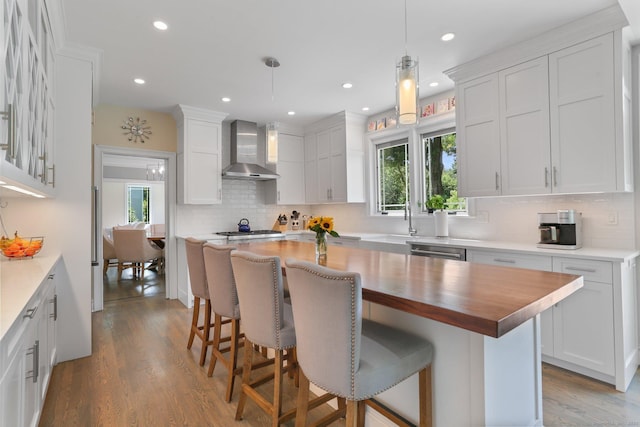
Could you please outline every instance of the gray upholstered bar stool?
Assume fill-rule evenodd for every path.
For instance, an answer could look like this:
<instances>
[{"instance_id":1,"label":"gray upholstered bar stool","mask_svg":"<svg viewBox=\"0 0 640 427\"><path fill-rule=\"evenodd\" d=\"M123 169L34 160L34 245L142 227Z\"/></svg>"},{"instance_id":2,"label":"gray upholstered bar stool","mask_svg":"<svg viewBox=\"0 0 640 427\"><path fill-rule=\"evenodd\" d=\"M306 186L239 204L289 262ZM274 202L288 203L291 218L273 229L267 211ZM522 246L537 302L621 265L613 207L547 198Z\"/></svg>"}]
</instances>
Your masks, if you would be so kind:
<instances>
[{"instance_id":1,"label":"gray upholstered bar stool","mask_svg":"<svg viewBox=\"0 0 640 427\"><path fill-rule=\"evenodd\" d=\"M231 401L236 374L240 373L241 369L237 367L237 357L240 338L240 312L236 287L231 262L231 252L237 248L233 246L205 243L203 248L204 262L212 309L214 316L214 331L212 352L208 372L210 378L213 373L218 360L227 368L227 388L225 397L227 402ZM222 338L222 321L223 317L231 320L231 336ZM225 341L230 341L230 346L222 349L220 344ZM224 358L224 352L229 352L229 359Z\"/></svg>"},{"instance_id":2,"label":"gray upholstered bar stool","mask_svg":"<svg viewBox=\"0 0 640 427\"><path fill-rule=\"evenodd\" d=\"M245 336L242 388L235 419L241 421L247 397L251 398L262 409L271 416L272 426L276 427L295 416L295 408L282 414L282 379L285 359L290 372L295 365L295 352L296 338L290 304L284 304L281 263L279 257L266 257L242 251L233 251L230 256L237 289L243 328ZM275 353L274 364L274 372L252 381L253 357L252 344L273 349ZM254 388L268 381L272 376L274 381L273 402L270 402Z\"/></svg>"},{"instance_id":3,"label":"gray upholstered bar stool","mask_svg":"<svg viewBox=\"0 0 640 427\"><path fill-rule=\"evenodd\" d=\"M209 338L212 325L211 320L211 304L205 269L203 253L203 246L206 241L188 237L185 242L187 262L191 289L194 299L192 320L187 348L191 349L195 336L201 340L202 344L199 365L204 365L208 348L214 342ZM204 315L204 321L199 325L201 299L205 300Z\"/></svg>"},{"instance_id":4,"label":"gray upholstered bar stool","mask_svg":"<svg viewBox=\"0 0 640 427\"><path fill-rule=\"evenodd\" d=\"M401 417L372 399L376 395L390 388L416 373L419 373L419 426L432 426L431 363L434 349L430 342L422 338L397 329L362 318L362 297L361 278L358 273L337 271L311 263L290 259L285 262L292 304L296 331L300 381L296 427L305 425L307 409L309 381L322 389L347 400L347 426L364 426L365 403L380 412L398 425L412 425Z\"/></svg>"}]
</instances>

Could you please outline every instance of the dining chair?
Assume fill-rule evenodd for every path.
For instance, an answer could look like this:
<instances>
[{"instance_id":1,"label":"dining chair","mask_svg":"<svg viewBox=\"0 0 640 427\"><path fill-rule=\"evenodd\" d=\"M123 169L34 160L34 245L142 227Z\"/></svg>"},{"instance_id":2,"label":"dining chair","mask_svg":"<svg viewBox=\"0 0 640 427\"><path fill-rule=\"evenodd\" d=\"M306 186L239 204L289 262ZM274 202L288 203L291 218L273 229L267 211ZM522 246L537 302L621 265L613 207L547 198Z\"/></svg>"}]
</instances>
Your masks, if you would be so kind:
<instances>
[{"instance_id":1,"label":"dining chair","mask_svg":"<svg viewBox=\"0 0 640 427\"><path fill-rule=\"evenodd\" d=\"M118 266L119 262L118 262L114 244L113 240L108 236L105 231L103 234L103 275L107 274L108 268L114 266Z\"/></svg>"},{"instance_id":2,"label":"dining chair","mask_svg":"<svg viewBox=\"0 0 640 427\"><path fill-rule=\"evenodd\" d=\"M119 228L115 227L113 231L113 239L116 256L118 260L118 279L120 279L123 270L127 268L133 268L133 278L144 278L145 263L155 261L161 263L164 258L164 251L153 247L149 243L144 229Z\"/></svg>"},{"instance_id":3,"label":"dining chair","mask_svg":"<svg viewBox=\"0 0 640 427\"><path fill-rule=\"evenodd\" d=\"M364 426L365 404L371 407L400 426L413 425L393 411L375 400L375 396L417 373L419 382L419 426L432 426L431 364L433 357L433 345L426 339L386 325L362 318L362 287L360 274L353 272L338 271L309 262L288 259L286 263L296 336L300 383L295 427L305 426L308 409L309 382L334 395L346 399L346 427Z\"/></svg>"},{"instance_id":4,"label":"dining chair","mask_svg":"<svg viewBox=\"0 0 640 427\"><path fill-rule=\"evenodd\" d=\"M295 416L296 408L282 413L282 380L285 360L289 373L297 372L295 354L296 338L291 309L291 305L284 303L281 263L279 257L266 257L243 251L232 251L231 260L237 290L243 329L245 334L244 355L241 392L235 418L241 421L247 397L251 398L262 409L271 416L271 426L276 427ZM253 344L271 349L275 352L273 373L251 381L252 370L256 367L253 362L254 353L251 349ZM265 383L268 379L273 379L273 399L271 403L256 390L257 386Z\"/></svg>"}]
</instances>

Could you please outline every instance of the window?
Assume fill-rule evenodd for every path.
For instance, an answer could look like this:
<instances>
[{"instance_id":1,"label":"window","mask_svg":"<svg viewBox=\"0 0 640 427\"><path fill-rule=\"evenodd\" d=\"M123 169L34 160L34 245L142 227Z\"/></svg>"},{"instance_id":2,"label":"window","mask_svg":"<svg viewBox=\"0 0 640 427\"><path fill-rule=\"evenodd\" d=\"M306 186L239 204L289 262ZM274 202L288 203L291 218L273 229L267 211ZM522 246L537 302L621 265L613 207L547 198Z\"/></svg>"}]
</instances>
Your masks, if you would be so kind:
<instances>
[{"instance_id":1,"label":"window","mask_svg":"<svg viewBox=\"0 0 640 427\"><path fill-rule=\"evenodd\" d=\"M408 165L409 149L408 139L403 140L388 142L376 145L377 159L377 211L381 213L393 210L404 210L406 202L409 200L409 169Z\"/></svg>"},{"instance_id":2,"label":"window","mask_svg":"<svg viewBox=\"0 0 640 427\"><path fill-rule=\"evenodd\" d=\"M150 190L150 186L134 185L127 185L127 215L129 223L140 222L149 223Z\"/></svg>"},{"instance_id":3,"label":"window","mask_svg":"<svg viewBox=\"0 0 640 427\"><path fill-rule=\"evenodd\" d=\"M440 195L444 200L446 209L450 211L466 211L466 198L458 198L457 189L457 168L456 145L456 134L453 128L439 132L422 134L420 139L422 147L421 151L423 156L422 161L424 168L423 174L424 180L422 188L422 200L428 201L433 195ZM424 210L428 210L425 205Z\"/></svg>"}]
</instances>

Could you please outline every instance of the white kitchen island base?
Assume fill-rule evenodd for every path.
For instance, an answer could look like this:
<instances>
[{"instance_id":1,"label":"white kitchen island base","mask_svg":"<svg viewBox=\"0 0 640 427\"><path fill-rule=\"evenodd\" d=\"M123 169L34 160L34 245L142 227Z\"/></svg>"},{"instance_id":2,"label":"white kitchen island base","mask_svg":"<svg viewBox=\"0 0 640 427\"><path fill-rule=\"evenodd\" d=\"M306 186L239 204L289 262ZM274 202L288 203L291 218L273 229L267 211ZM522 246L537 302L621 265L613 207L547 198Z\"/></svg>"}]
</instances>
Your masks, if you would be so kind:
<instances>
[{"instance_id":1,"label":"white kitchen island base","mask_svg":"<svg viewBox=\"0 0 640 427\"><path fill-rule=\"evenodd\" d=\"M497 339L372 303L364 303L363 316L410 331L433 342L435 349L433 368L433 390L434 426L542 426L541 354L540 349L539 316L532 318L505 335ZM379 400L413 422L418 420L418 389L417 376L414 376L378 396ZM388 426L390 422L367 407L367 426Z\"/></svg>"}]
</instances>

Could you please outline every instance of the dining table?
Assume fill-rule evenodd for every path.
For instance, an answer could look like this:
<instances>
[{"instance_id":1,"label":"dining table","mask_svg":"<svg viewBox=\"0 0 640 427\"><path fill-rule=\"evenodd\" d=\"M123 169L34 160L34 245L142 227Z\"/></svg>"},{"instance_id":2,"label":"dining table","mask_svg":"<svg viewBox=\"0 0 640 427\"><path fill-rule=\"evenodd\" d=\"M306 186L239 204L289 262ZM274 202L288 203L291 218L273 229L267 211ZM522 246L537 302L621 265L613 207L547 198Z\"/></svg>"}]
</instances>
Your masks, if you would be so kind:
<instances>
[{"instance_id":1,"label":"dining table","mask_svg":"<svg viewBox=\"0 0 640 427\"><path fill-rule=\"evenodd\" d=\"M284 241L237 243L237 250L251 252L259 255L280 257L286 278L286 259L298 259L320 264L332 269L359 273L362 279L363 317L402 328L431 340L436 348L433 366L434 426L466 425L542 425L540 313L567 297L583 286L583 276L560 273L497 266L340 246L329 246L326 258L316 258L314 242ZM382 402L410 419L417 420L418 410L410 396L416 392L414 382L407 380L381 395Z\"/></svg>"}]
</instances>

